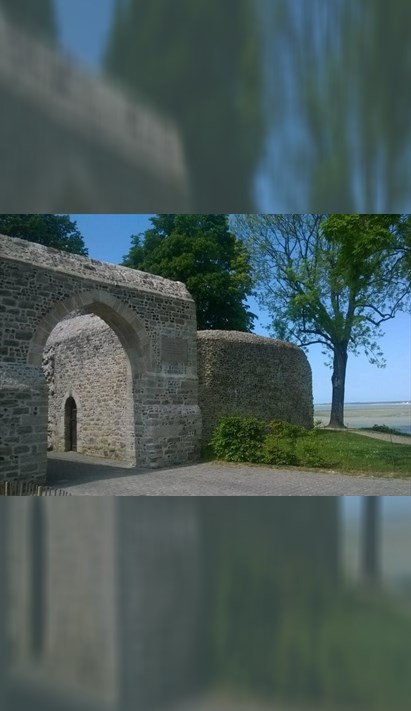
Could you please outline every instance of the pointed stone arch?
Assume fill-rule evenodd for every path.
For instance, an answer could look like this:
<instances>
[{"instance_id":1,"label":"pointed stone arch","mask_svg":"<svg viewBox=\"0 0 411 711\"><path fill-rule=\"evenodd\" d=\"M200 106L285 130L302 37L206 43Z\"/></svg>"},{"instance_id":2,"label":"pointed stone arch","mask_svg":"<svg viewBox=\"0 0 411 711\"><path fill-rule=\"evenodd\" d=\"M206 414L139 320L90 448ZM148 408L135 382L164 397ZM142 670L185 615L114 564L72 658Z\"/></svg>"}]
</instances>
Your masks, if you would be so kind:
<instances>
[{"instance_id":1,"label":"pointed stone arch","mask_svg":"<svg viewBox=\"0 0 411 711\"><path fill-rule=\"evenodd\" d=\"M103 290L93 290L75 294L63 301L57 301L40 322L34 334L29 347L27 359L28 365L41 367L44 348L50 333L58 323L72 312L82 310L86 313L94 313L102 319L113 329L120 341L128 357L133 375L140 375L152 371L152 363L150 341L142 319L131 309L121 301L111 294Z\"/></svg>"},{"instance_id":2,"label":"pointed stone arch","mask_svg":"<svg viewBox=\"0 0 411 711\"><path fill-rule=\"evenodd\" d=\"M55 326L74 312L94 314L106 322L116 335L126 354L127 383L125 396L130 404L130 417L127 410L125 435L139 466L152 468L191 461L198 456L201 430L201 417L197 396L196 322L194 303L184 284L150 274L45 247L26 240L0 235L0 281L4 287L0 296L0 396L7 398L4 447L6 454L0 463L0 477L4 479L28 478L44 480L47 465L48 387L42 365L44 347Z\"/></svg>"}]
</instances>

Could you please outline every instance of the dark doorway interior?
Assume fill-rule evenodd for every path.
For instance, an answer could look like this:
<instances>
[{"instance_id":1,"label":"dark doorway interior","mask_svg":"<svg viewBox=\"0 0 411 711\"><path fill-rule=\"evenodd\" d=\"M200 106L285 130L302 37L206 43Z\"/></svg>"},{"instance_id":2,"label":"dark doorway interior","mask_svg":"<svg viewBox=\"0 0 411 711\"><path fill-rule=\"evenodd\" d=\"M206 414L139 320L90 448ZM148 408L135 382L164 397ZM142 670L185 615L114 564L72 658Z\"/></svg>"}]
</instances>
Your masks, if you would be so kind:
<instances>
[{"instance_id":1,"label":"dark doorway interior","mask_svg":"<svg viewBox=\"0 0 411 711\"><path fill-rule=\"evenodd\" d=\"M66 401L65 410L65 451L77 451L77 407L76 402L73 397L70 396Z\"/></svg>"}]
</instances>

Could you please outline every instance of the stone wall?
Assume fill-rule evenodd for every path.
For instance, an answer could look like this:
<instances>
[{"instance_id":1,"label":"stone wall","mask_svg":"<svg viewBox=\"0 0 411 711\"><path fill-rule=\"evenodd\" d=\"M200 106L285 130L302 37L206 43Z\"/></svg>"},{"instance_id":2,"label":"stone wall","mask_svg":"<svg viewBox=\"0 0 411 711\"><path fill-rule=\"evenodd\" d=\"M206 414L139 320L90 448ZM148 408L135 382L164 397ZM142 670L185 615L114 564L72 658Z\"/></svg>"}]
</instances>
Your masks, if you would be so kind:
<instances>
[{"instance_id":1,"label":"stone wall","mask_svg":"<svg viewBox=\"0 0 411 711\"><path fill-rule=\"evenodd\" d=\"M77 452L84 454L102 456L114 459L133 461L135 457L133 397L130 365L123 348L114 332L97 316L93 314L61 321L52 332L47 342L44 354L44 368L49 385L48 442L49 449L56 451L67 451L65 407L69 397L73 397L77 406ZM104 359L98 356L104 350Z\"/></svg>"},{"instance_id":2,"label":"stone wall","mask_svg":"<svg viewBox=\"0 0 411 711\"><path fill-rule=\"evenodd\" d=\"M0 478L16 479L20 477L27 479L36 478L45 458L44 443L44 434L47 428L47 386L40 369L19 364L10 364L4 365L0 363Z\"/></svg>"},{"instance_id":3,"label":"stone wall","mask_svg":"<svg viewBox=\"0 0 411 711\"><path fill-rule=\"evenodd\" d=\"M47 389L30 387L33 379L45 383L42 364L46 342L55 326L72 312L80 310L100 316L116 334L127 356L132 379L135 454L139 466L154 467L195 460L199 452L201 420L198 404L196 354L196 320L194 303L184 285L160 277L62 252L19 239L0 236L0 381L4 386L0 393L0 410L4 418L1 431L0 476L7 479L25 475L23 471L30 463L30 475L39 480L45 477L47 441ZM39 408L44 421L21 421L15 426L6 419L20 404L20 382L28 384L25 408ZM37 451L26 453L29 436L36 436ZM30 414L20 412L18 417L23 418Z\"/></svg>"},{"instance_id":4,"label":"stone wall","mask_svg":"<svg viewBox=\"0 0 411 711\"><path fill-rule=\"evenodd\" d=\"M231 331L198 331L197 336L198 368L199 380L199 401L202 414L203 429L202 436L203 443L207 442L216 424L221 417L230 415L253 416L265 419L280 419L308 427L313 427L313 406L311 369L303 351L292 344L247 333Z\"/></svg>"},{"instance_id":5,"label":"stone wall","mask_svg":"<svg viewBox=\"0 0 411 711\"><path fill-rule=\"evenodd\" d=\"M283 419L308 427L313 426L313 412L311 370L303 351L291 344L250 334L230 331L198 331L197 336L199 403L203 421L202 444L207 442L220 417L232 414L261 417L265 419ZM110 429L110 421L123 423L111 436L113 450L110 456L121 456L125 451L124 445L120 443L126 420L124 409L124 386L127 381L127 364L124 352L114 333L104 322L94 316L78 315L72 319L63 321L55 330L50 338L44 367L54 371L52 390L50 396L51 442L54 449L64 451L64 438L61 424L64 419L64 403L71 392L78 393L78 405L82 407L79 424L80 451L104 455L108 450L104 443L105 435L98 436L94 429L98 425L105 434ZM85 410L91 414L93 426L86 422ZM104 426L105 408L110 406L110 414ZM85 375L75 364L81 362Z\"/></svg>"}]
</instances>

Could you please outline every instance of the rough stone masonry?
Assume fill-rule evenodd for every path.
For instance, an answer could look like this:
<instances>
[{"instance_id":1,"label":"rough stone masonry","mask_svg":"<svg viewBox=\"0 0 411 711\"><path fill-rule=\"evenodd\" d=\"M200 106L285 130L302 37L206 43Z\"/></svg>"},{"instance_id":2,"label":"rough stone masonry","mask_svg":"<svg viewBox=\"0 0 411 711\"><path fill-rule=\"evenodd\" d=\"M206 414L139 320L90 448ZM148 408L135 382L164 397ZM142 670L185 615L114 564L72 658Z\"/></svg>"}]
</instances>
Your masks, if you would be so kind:
<instances>
[{"instance_id":1,"label":"rough stone masonry","mask_svg":"<svg viewBox=\"0 0 411 711\"><path fill-rule=\"evenodd\" d=\"M0 309L1 328L0 367L2 434L0 468L1 478L41 478L45 476L47 446L55 451L76 450L81 453L123 460L144 467L158 467L195 460L220 417L233 414L283 419L309 427L313 424L311 369L303 352L294 345L252 334L229 331L196 331L195 306L184 285L141 272L68 254L13 238L0 237L0 266L1 270Z\"/></svg>"},{"instance_id":2,"label":"rough stone masonry","mask_svg":"<svg viewBox=\"0 0 411 711\"><path fill-rule=\"evenodd\" d=\"M48 389L42 366L44 347L53 328L71 312L81 310L99 315L117 335L127 357L128 380L126 388L132 403L132 419L128 433L129 449L141 467L154 467L193 460L198 456L201 430L201 418L198 405L196 351L196 322L194 302L183 284L122 267L103 263L10 237L0 236L0 402L1 425L0 479L29 478L43 480L46 472ZM75 367L79 373L85 365L79 358Z\"/></svg>"},{"instance_id":3,"label":"rough stone masonry","mask_svg":"<svg viewBox=\"0 0 411 711\"><path fill-rule=\"evenodd\" d=\"M125 390L128 376L126 355L116 335L108 325L96 315L72 315L58 324L48 339L44 353L43 366L49 386L49 449L56 451L67 451L65 405L71 391L77 405L77 452L105 457L132 461L131 441L129 435L130 409ZM282 419L308 427L312 427L313 417L311 371L303 351L292 344L243 332L214 330L197 332L198 400L202 418L202 445L207 443L219 419L228 415L253 416L265 419ZM78 362L82 363L82 369L77 368Z\"/></svg>"}]
</instances>

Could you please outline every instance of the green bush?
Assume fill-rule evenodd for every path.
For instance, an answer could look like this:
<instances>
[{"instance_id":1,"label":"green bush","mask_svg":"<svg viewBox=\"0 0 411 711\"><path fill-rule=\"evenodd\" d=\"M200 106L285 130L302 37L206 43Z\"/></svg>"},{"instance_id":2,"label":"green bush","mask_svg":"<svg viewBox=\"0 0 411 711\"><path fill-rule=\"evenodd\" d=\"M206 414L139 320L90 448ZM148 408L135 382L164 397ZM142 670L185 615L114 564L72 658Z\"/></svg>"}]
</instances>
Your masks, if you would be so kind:
<instances>
[{"instance_id":1,"label":"green bush","mask_svg":"<svg viewBox=\"0 0 411 711\"><path fill-rule=\"evenodd\" d=\"M252 462L257 463L264 461L264 454L263 447L266 436L267 423L255 418L244 418L237 416L230 416L221 419L215 429L209 444L217 458L228 461L239 462Z\"/></svg>"},{"instance_id":2,"label":"green bush","mask_svg":"<svg viewBox=\"0 0 411 711\"><path fill-rule=\"evenodd\" d=\"M265 464L280 465L298 465L299 461L296 451L296 447L295 440L291 439L283 439L276 435L272 434L268 434L265 439L263 445L263 460Z\"/></svg>"},{"instance_id":3,"label":"green bush","mask_svg":"<svg viewBox=\"0 0 411 711\"><path fill-rule=\"evenodd\" d=\"M332 431L320 428L306 429L297 425L277 420L267 422L253 418L244 418L237 416L224 418L217 426L206 452L207 458L216 458L228 461L257 463L276 466L295 466L332 469L337 469L344 472L358 472L376 475L388 473L398 476L410 477L411 467L411 448L401 444L373 440L354 433Z\"/></svg>"},{"instance_id":4,"label":"green bush","mask_svg":"<svg viewBox=\"0 0 411 711\"><path fill-rule=\"evenodd\" d=\"M372 430L383 433L393 433L394 431L393 429L385 425L380 425L374 424L372 428Z\"/></svg>"},{"instance_id":5,"label":"green bush","mask_svg":"<svg viewBox=\"0 0 411 711\"><path fill-rule=\"evenodd\" d=\"M319 443L315 441L318 436L318 430L308 430L303 427L280 420L265 422L256 418L244 418L237 416L230 416L220 420L210 441L211 448L215 456L219 459L236 462L243 462L262 463L270 465L283 465L296 466L300 465L319 466L324 466L326 462L320 453Z\"/></svg>"},{"instance_id":6,"label":"green bush","mask_svg":"<svg viewBox=\"0 0 411 711\"><path fill-rule=\"evenodd\" d=\"M301 426L284 421L275 419L269 422L267 426L267 430L268 434L272 435L279 438L284 438L294 440L300 437L306 436L308 431L307 429Z\"/></svg>"}]
</instances>

